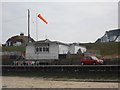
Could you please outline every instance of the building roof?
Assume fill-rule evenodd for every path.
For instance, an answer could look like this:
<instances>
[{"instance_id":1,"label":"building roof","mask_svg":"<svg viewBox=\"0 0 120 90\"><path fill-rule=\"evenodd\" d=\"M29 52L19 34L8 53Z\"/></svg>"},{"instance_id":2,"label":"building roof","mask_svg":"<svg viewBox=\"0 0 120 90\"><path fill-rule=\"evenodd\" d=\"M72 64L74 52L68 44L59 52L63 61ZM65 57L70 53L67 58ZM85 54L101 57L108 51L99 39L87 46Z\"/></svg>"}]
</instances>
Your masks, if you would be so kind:
<instances>
[{"instance_id":1,"label":"building roof","mask_svg":"<svg viewBox=\"0 0 120 90\"><path fill-rule=\"evenodd\" d=\"M41 40L33 43L36 43L34 44L45 43L54 43L58 44L67 45L68 47L69 44L64 43L57 41L52 41L48 39L44 39L46 40Z\"/></svg>"},{"instance_id":2,"label":"building roof","mask_svg":"<svg viewBox=\"0 0 120 90\"><path fill-rule=\"evenodd\" d=\"M24 36L24 34L20 34L20 37L19 35L13 36L6 41L7 42L11 41L11 42L15 43L16 42L22 42L23 43L28 41L28 36ZM35 42L33 38L30 37L31 42Z\"/></svg>"},{"instance_id":3,"label":"building roof","mask_svg":"<svg viewBox=\"0 0 120 90\"><path fill-rule=\"evenodd\" d=\"M67 46L72 46L70 45L78 46L85 47L85 46L79 43L70 43L66 44L68 43L64 43L57 41L52 41L48 39L44 39L46 40L35 41L37 42L30 43L27 45L36 45L50 43L48 44L53 43L54 43Z\"/></svg>"},{"instance_id":4,"label":"building roof","mask_svg":"<svg viewBox=\"0 0 120 90\"><path fill-rule=\"evenodd\" d=\"M118 29L114 30L106 31L106 33L109 37L112 36L120 36L120 29Z\"/></svg>"},{"instance_id":5,"label":"building roof","mask_svg":"<svg viewBox=\"0 0 120 90\"><path fill-rule=\"evenodd\" d=\"M106 34L109 39L111 36L116 36L116 37L120 36L120 29L116 29L114 30L110 30L105 32L104 36L102 36L102 37L97 39L96 42L101 42L101 38L102 40L103 38Z\"/></svg>"}]
</instances>

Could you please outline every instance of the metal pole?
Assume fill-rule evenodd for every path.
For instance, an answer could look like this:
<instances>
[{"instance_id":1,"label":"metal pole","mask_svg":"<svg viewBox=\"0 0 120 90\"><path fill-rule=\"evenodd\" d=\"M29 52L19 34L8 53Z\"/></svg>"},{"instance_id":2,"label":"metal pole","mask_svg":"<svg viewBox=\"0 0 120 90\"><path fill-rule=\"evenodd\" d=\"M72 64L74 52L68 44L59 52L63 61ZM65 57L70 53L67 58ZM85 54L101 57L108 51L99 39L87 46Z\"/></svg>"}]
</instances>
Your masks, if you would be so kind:
<instances>
[{"instance_id":1,"label":"metal pole","mask_svg":"<svg viewBox=\"0 0 120 90\"><path fill-rule=\"evenodd\" d=\"M38 24L37 13L36 14L36 41L38 41ZM37 53L37 61L38 59L38 51Z\"/></svg>"},{"instance_id":2,"label":"metal pole","mask_svg":"<svg viewBox=\"0 0 120 90\"><path fill-rule=\"evenodd\" d=\"M37 13L36 14L36 39L38 42L38 24Z\"/></svg>"},{"instance_id":3,"label":"metal pole","mask_svg":"<svg viewBox=\"0 0 120 90\"><path fill-rule=\"evenodd\" d=\"M30 40L30 10L28 8L28 44Z\"/></svg>"}]
</instances>

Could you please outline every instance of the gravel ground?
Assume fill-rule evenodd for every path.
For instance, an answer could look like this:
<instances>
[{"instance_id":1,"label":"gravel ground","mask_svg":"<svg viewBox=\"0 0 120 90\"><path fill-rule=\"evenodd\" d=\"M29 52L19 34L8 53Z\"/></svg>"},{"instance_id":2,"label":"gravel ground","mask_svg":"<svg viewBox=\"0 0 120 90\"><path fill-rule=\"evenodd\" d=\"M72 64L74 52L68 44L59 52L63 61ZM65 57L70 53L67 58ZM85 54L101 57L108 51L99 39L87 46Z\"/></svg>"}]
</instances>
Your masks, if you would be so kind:
<instances>
[{"instance_id":1,"label":"gravel ground","mask_svg":"<svg viewBox=\"0 0 120 90\"><path fill-rule=\"evenodd\" d=\"M16 76L18 77L3 76L2 79L2 87L5 88L118 88L118 83L116 82L80 82L73 80L75 81L71 81L67 80L69 81L64 81L62 80L56 81L52 79L49 79L37 77L20 77Z\"/></svg>"}]
</instances>

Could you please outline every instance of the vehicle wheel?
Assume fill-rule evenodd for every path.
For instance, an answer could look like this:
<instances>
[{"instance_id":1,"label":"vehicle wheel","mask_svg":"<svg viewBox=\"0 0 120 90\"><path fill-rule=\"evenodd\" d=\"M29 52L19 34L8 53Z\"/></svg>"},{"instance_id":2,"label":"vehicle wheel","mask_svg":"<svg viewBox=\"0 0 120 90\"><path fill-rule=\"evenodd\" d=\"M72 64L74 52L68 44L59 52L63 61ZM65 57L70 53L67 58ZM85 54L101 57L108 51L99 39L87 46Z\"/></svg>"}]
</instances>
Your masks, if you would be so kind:
<instances>
[{"instance_id":1,"label":"vehicle wheel","mask_svg":"<svg viewBox=\"0 0 120 90\"><path fill-rule=\"evenodd\" d=\"M95 61L93 64L94 65L96 65Z\"/></svg>"},{"instance_id":2,"label":"vehicle wheel","mask_svg":"<svg viewBox=\"0 0 120 90\"><path fill-rule=\"evenodd\" d=\"M84 65L83 61L82 63L81 61L81 65Z\"/></svg>"}]
</instances>

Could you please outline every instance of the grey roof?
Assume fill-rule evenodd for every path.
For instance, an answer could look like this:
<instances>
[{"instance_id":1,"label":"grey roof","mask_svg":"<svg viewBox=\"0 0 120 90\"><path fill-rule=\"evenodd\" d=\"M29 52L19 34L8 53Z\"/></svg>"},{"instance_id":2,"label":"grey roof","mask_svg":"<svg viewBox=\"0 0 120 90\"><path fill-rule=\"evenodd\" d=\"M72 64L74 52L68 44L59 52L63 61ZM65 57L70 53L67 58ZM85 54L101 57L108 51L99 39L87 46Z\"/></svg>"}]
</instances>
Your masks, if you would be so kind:
<instances>
[{"instance_id":1,"label":"grey roof","mask_svg":"<svg viewBox=\"0 0 120 90\"><path fill-rule=\"evenodd\" d=\"M69 43L71 44L64 43L57 41L52 41L48 39L44 39L46 40L42 40L30 43L27 45L35 45L44 44L49 43L47 44L54 43L64 45L69 46L74 45L75 46L79 46L86 47L83 45L78 44L80 43Z\"/></svg>"},{"instance_id":2,"label":"grey roof","mask_svg":"<svg viewBox=\"0 0 120 90\"><path fill-rule=\"evenodd\" d=\"M120 29L118 29L114 30L106 31L106 33L109 37L112 36L120 36Z\"/></svg>"},{"instance_id":3,"label":"grey roof","mask_svg":"<svg viewBox=\"0 0 120 90\"><path fill-rule=\"evenodd\" d=\"M34 44L45 43L53 43L60 44L68 46L69 44L64 43L57 41L52 41L48 39L44 39L46 40L41 40L34 43Z\"/></svg>"},{"instance_id":4,"label":"grey roof","mask_svg":"<svg viewBox=\"0 0 120 90\"><path fill-rule=\"evenodd\" d=\"M120 29L114 29L116 30L112 30L106 31L105 35L106 33L107 35L107 37L110 38L112 36L116 36L116 37L120 36ZM96 42L101 42L101 40L102 40L104 36L102 36L102 37L97 39ZM114 40L115 41L117 38Z\"/></svg>"},{"instance_id":5,"label":"grey roof","mask_svg":"<svg viewBox=\"0 0 120 90\"><path fill-rule=\"evenodd\" d=\"M26 42L28 41L28 36L26 36L20 35L22 36L15 35L17 36L13 36L6 41L7 42L11 41L12 42L14 43L18 41L21 42L25 43ZM30 37L30 40L33 42L35 42L33 38Z\"/></svg>"},{"instance_id":6,"label":"grey roof","mask_svg":"<svg viewBox=\"0 0 120 90\"><path fill-rule=\"evenodd\" d=\"M44 40L37 41L34 43L48 43L53 42L48 39L46 39Z\"/></svg>"}]
</instances>

